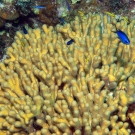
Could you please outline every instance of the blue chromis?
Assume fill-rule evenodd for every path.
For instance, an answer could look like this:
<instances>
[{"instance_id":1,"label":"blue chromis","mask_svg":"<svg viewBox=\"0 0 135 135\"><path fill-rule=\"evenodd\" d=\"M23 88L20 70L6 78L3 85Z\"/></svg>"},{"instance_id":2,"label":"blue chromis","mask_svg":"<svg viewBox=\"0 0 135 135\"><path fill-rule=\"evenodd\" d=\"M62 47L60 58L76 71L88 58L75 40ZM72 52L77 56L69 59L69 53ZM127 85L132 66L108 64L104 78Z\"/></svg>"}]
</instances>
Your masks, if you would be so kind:
<instances>
[{"instance_id":1,"label":"blue chromis","mask_svg":"<svg viewBox=\"0 0 135 135\"><path fill-rule=\"evenodd\" d=\"M24 25L22 28L24 34L28 34L28 32L25 27Z\"/></svg>"},{"instance_id":2,"label":"blue chromis","mask_svg":"<svg viewBox=\"0 0 135 135\"><path fill-rule=\"evenodd\" d=\"M67 44L68 45L70 45L75 41L72 39L68 41Z\"/></svg>"},{"instance_id":3,"label":"blue chromis","mask_svg":"<svg viewBox=\"0 0 135 135\"><path fill-rule=\"evenodd\" d=\"M65 18L60 18L61 24L64 25L66 23L64 19Z\"/></svg>"},{"instance_id":4,"label":"blue chromis","mask_svg":"<svg viewBox=\"0 0 135 135\"><path fill-rule=\"evenodd\" d=\"M38 6L34 6L34 8L41 9L46 9L46 7L44 6L36 5Z\"/></svg>"},{"instance_id":5,"label":"blue chromis","mask_svg":"<svg viewBox=\"0 0 135 135\"><path fill-rule=\"evenodd\" d=\"M117 35L120 40L123 44L129 45L130 43L130 41L127 35L122 31L116 28L115 34L116 32L117 34ZM115 25L115 27L116 27L116 26Z\"/></svg>"},{"instance_id":6,"label":"blue chromis","mask_svg":"<svg viewBox=\"0 0 135 135\"><path fill-rule=\"evenodd\" d=\"M70 6L70 5L67 0L66 1L67 7L70 12L71 7Z\"/></svg>"}]
</instances>

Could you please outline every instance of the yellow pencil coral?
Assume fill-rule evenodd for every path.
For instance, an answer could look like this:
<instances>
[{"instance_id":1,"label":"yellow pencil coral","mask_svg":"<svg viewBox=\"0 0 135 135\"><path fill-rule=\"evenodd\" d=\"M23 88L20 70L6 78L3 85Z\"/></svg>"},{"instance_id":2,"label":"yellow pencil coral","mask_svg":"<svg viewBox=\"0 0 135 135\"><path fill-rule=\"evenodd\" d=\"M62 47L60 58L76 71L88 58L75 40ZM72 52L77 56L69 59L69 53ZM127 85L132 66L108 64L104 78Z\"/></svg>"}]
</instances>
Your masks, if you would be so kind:
<instances>
[{"instance_id":1,"label":"yellow pencil coral","mask_svg":"<svg viewBox=\"0 0 135 135\"><path fill-rule=\"evenodd\" d=\"M126 26L126 22L122 21L117 23L114 18L108 19L107 15L101 17L100 15L91 13L82 18L76 17L74 21L69 24L65 24L64 26L58 25L54 28L43 25L42 30L38 29L32 30L31 28L26 35L25 35L18 31L15 37L15 41L7 51L8 58L4 60L4 62L0 63L0 134L15 135L22 134L26 135L28 134L32 135L36 134L45 135L79 135L83 134L88 135L111 135L113 134L118 135L122 134L127 135L131 134L126 114L129 104L134 102L135 89L133 81L135 68L134 62L135 58L134 52L135 48L134 44L135 42L133 38L135 35L133 31L134 29L135 21L132 21L130 25ZM131 44L128 47L121 43L120 44L116 34L112 32L114 27L111 23L116 23L117 26L128 34L131 40ZM75 41L70 46L66 46L66 41L71 38ZM132 112L129 117L133 117ZM85 60L89 58L87 62Z\"/></svg>"}]
</instances>

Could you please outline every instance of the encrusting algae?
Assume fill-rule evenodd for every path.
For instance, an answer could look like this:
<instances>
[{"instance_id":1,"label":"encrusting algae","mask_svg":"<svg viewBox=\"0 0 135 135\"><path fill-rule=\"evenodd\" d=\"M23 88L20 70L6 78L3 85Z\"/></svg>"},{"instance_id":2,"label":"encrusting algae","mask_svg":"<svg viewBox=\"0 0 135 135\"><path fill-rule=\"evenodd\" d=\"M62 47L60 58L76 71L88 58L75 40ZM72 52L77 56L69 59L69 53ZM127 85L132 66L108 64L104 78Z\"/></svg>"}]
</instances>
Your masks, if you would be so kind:
<instances>
[{"instance_id":1,"label":"encrusting algae","mask_svg":"<svg viewBox=\"0 0 135 135\"><path fill-rule=\"evenodd\" d=\"M135 77L135 39L134 41L135 33L135 19L128 26L125 21L118 22L114 19L106 15L102 16L98 14L89 14L82 18L77 17L70 24L58 25L55 27L48 27L44 24L42 29L30 29L27 34L22 34L21 32L17 32L14 43L8 48L7 53L8 58L0 63L0 135L58 135L121 135L129 135L132 133L129 127L129 123L126 121L127 116L135 126L135 112L130 113L127 115L128 106L135 101L135 85L133 81ZM124 45L123 43L119 43L116 33L111 32L115 29L114 24L116 24L117 28L121 30L127 34L130 40L130 45ZM75 40L71 45L67 46L67 42L71 39Z\"/></svg>"}]
</instances>

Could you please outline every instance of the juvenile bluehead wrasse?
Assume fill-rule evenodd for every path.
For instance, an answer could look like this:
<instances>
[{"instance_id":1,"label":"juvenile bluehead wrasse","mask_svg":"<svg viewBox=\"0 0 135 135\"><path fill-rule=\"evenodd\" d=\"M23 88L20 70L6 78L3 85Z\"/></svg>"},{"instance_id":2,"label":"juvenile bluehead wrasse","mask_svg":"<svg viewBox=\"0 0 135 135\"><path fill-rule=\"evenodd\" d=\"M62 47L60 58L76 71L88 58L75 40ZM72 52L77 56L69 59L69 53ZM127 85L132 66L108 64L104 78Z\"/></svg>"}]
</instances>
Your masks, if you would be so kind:
<instances>
[{"instance_id":1,"label":"juvenile bluehead wrasse","mask_svg":"<svg viewBox=\"0 0 135 135\"><path fill-rule=\"evenodd\" d=\"M34 6L34 8L41 9L47 9L45 8L47 7L43 6L37 5L39 6Z\"/></svg>"},{"instance_id":2,"label":"juvenile bluehead wrasse","mask_svg":"<svg viewBox=\"0 0 135 135\"><path fill-rule=\"evenodd\" d=\"M109 16L115 17L115 14L114 13L106 12L106 14L111 15Z\"/></svg>"},{"instance_id":3,"label":"juvenile bluehead wrasse","mask_svg":"<svg viewBox=\"0 0 135 135\"><path fill-rule=\"evenodd\" d=\"M113 14L115 13L105 12L107 14L113 17L117 18L117 15ZM128 19L126 18L128 17L118 16L120 17L129 24L130 23Z\"/></svg>"},{"instance_id":4,"label":"juvenile bluehead wrasse","mask_svg":"<svg viewBox=\"0 0 135 135\"><path fill-rule=\"evenodd\" d=\"M72 39L68 41L67 44L68 45L70 45L75 41Z\"/></svg>"},{"instance_id":5,"label":"juvenile bluehead wrasse","mask_svg":"<svg viewBox=\"0 0 135 135\"><path fill-rule=\"evenodd\" d=\"M117 33L117 35L120 40L123 44L129 45L130 43L130 41L126 34L122 31L117 29L117 27L115 33ZM115 27L116 27L116 26L115 25Z\"/></svg>"},{"instance_id":6,"label":"juvenile bluehead wrasse","mask_svg":"<svg viewBox=\"0 0 135 135\"><path fill-rule=\"evenodd\" d=\"M26 34L28 34L28 32L24 26L23 26L22 30L23 28L23 33Z\"/></svg>"},{"instance_id":7,"label":"juvenile bluehead wrasse","mask_svg":"<svg viewBox=\"0 0 135 135\"><path fill-rule=\"evenodd\" d=\"M127 23L131 23L130 22L126 17L122 17L124 21L125 20Z\"/></svg>"},{"instance_id":8,"label":"juvenile bluehead wrasse","mask_svg":"<svg viewBox=\"0 0 135 135\"><path fill-rule=\"evenodd\" d=\"M84 17L84 15L85 15L82 11L78 10L79 15L82 17Z\"/></svg>"}]
</instances>

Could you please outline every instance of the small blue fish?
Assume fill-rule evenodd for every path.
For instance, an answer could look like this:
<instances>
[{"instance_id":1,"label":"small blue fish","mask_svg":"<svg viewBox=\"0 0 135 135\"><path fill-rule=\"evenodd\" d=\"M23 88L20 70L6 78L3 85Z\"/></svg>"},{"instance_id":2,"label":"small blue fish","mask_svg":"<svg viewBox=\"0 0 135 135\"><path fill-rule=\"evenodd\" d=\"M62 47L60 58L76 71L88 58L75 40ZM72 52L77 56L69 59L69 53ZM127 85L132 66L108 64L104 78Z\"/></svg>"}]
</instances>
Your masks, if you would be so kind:
<instances>
[{"instance_id":1,"label":"small blue fish","mask_svg":"<svg viewBox=\"0 0 135 135\"><path fill-rule=\"evenodd\" d=\"M66 4L69 11L70 11L71 8L70 5L67 0L66 0Z\"/></svg>"},{"instance_id":2,"label":"small blue fish","mask_svg":"<svg viewBox=\"0 0 135 135\"><path fill-rule=\"evenodd\" d=\"M34 6L34 8L41 9L47 9L45 8L47 7L43 6L37 5L39 6Z\"/></svg>"},{"instance_id":3,"label":"small blue fish","mask_svg":"<svg viewBox=\"0 0 135 135\"><path fill-rule=\"evenodd\" d=\"M24 25L23 28L22 26L23 32L24 34L28 34L28 32L25 27Z\"/></svg>"},{"instance_id":4,"label":"small blue fish","mask_svg":"<svg viewBox=\"0 0 135 135\"><path fill-rule=\"evenodd\" d=\"M60 18L62 25L64 25L66 23L64 19L65 18Z\"/></svg>"},{"instance_id":5,"label":"small blue fish","mask_svg":"<svg viewBox=\"0 0 135 135\"><path fill-rule=\"evenodd\" d=\"M117 33L118 37L123 44L129 45L130 43L130 41L126 34L122 31L117 29L117 27L115 33ZM116 26L115 25L115 27L116 27Z\"/></svg>"},{"instance_id":6,"label":"small blue fish","mask_svg":"<svg viewBox=\"0 0 135 135\"><path fill-rule=\"evenodd\" d=\"M67 44L68 45L70 45L75 41L72 39L68 41Z\"/></svg>"}]
</instances>

